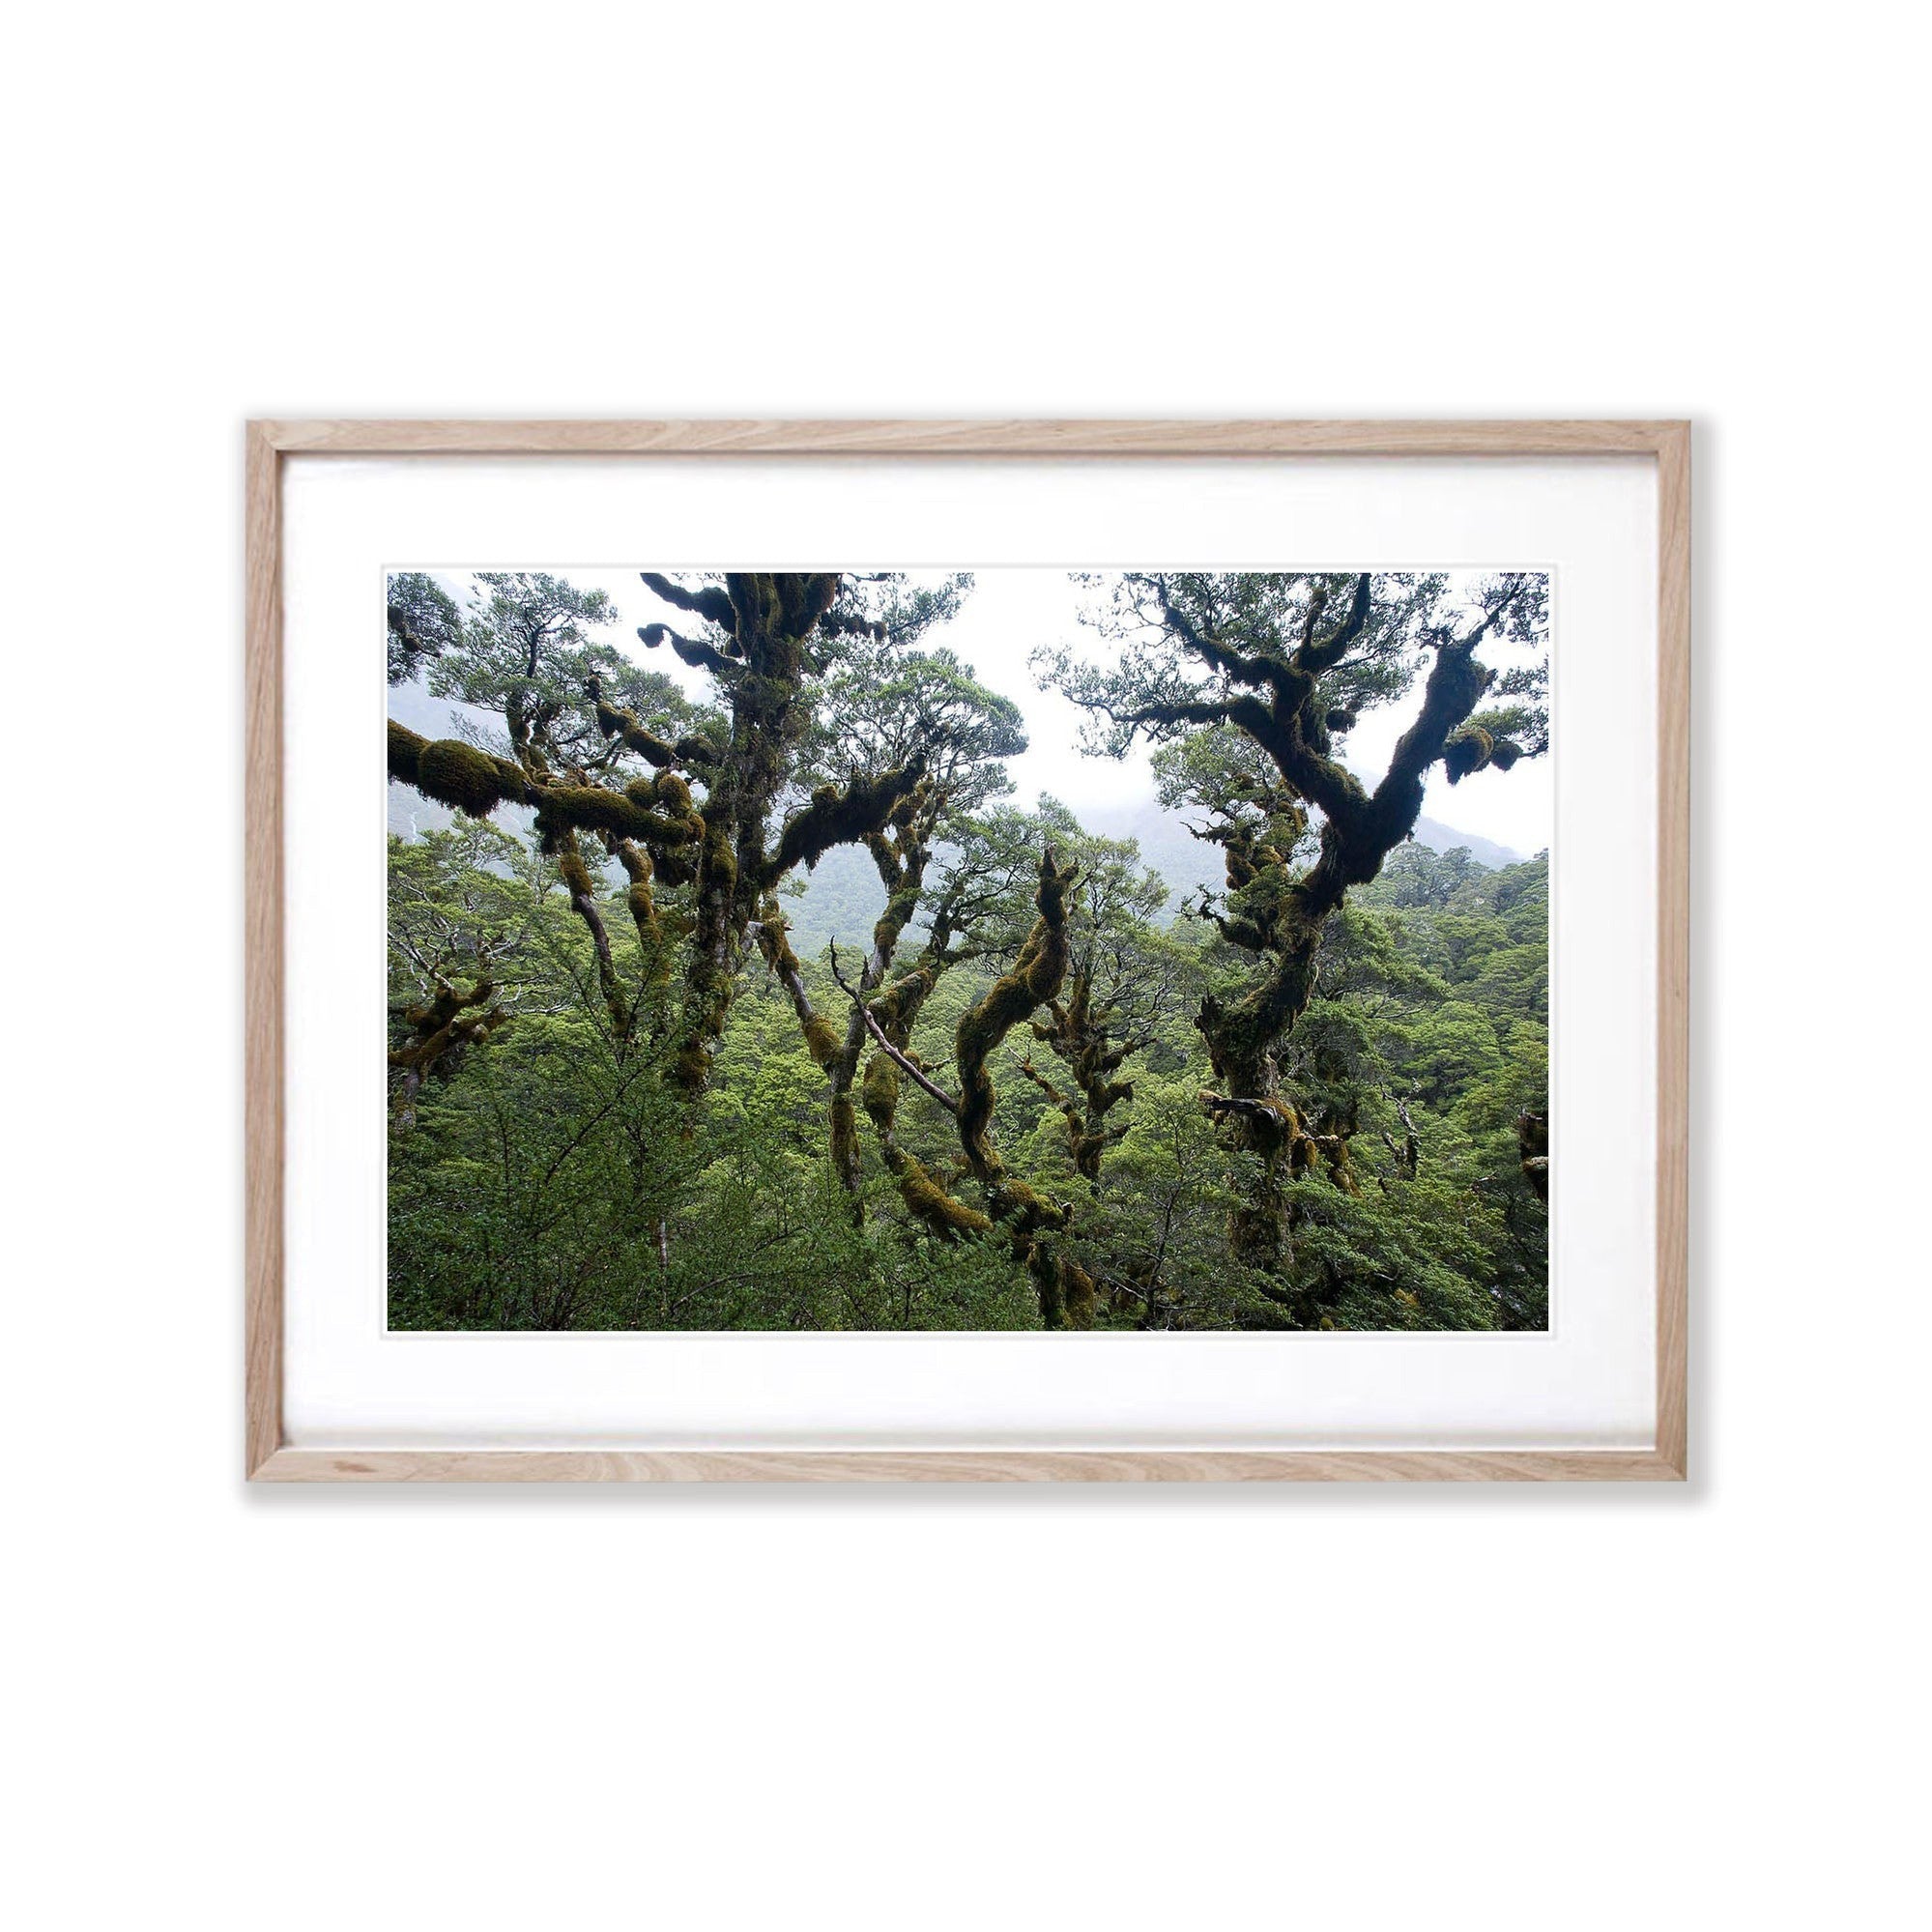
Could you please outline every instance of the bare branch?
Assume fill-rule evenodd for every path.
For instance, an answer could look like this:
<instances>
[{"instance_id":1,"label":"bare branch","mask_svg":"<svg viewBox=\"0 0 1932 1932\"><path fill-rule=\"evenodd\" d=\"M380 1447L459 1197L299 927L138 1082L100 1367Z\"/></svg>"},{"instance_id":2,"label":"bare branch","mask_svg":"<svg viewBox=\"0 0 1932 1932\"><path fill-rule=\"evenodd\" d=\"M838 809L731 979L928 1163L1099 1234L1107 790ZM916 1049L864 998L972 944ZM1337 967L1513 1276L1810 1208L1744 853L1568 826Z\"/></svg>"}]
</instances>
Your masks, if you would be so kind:
<instances>
[{"instance_id":1,"label":"bare branch","mask_svg":"<svg viewBox=\"0 0 1932 1932\"><path fill-rule=\"evenodd\" d=\"M904 1053L894 1046L870 1009L861 994L849 984L840 972L837 962L836 945L834 940L830 946L831 972L835 982L854 1004L864 1022L867 1030L883 1053L925 1092L957 1116L960 1103L937 1084Z\"/></svg>"}]
</instances>

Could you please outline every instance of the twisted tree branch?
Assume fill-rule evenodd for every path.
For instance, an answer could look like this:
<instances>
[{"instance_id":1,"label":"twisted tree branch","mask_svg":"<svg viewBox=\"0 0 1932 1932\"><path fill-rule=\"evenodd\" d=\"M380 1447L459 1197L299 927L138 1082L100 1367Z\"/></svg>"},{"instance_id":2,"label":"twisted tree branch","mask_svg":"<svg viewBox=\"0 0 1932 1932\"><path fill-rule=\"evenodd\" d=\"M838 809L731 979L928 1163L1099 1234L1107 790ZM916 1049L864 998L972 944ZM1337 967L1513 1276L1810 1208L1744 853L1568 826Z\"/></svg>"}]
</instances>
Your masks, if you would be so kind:
<instances>
[{"instance_id":1,"label":"twisted tree branch","mask_svg":"<svg viewBox=\"0 0 1932 1932\"><path fill-rule=\"evenodd\" d=\"M957 1117L961 1103L936 1083L904 1053L893 1045L860 993L849 984L840 971L837 964L836 945L834 940L830 946L831 972L835 982L853 1003L871 1036L881 1051L925 1092Z\"/></svg>"}]
</instances>

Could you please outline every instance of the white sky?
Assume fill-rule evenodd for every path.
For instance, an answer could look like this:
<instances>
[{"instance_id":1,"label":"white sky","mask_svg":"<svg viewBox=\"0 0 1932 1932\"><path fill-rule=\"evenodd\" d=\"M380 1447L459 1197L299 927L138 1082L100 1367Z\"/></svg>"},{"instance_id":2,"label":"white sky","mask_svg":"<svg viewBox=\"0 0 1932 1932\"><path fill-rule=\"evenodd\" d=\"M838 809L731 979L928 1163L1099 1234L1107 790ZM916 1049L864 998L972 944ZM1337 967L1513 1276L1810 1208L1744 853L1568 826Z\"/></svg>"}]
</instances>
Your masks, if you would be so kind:
<instances>
[{"instance_id":1,"label":"white sky","mask_svg":"<svg viewBox=\"0 0 1932 1932\"><path fill-rule=\"evenodd\" d=\"M1110 648L1096 632L1079 622L1079 612L1106 591L1078 585L1062 570L1000 567L980 570L955 622L926 632L923 645L948 647L969 664L981 681L1016 702L1024 713L1030 749L1008 764L1017 789L1011 803L1029 808L1045 791L1074 808L1151 806L1154 791L1144 746L1137 745L1124 762L1086 756L1078 747L1084 713L1058 693L1039 689L1028 660L1036 646L1067 643L1088 657ZM1483 771L1451 788L1438 765L1431 771L1423 812L1458 831L1480 835L1528 855L1549 847L1553 801L1549 758L1519 763L1512 772ZM684 665L668 647L649 651L636 640L638 626L662 620L691 632L696 620L662 604L642 583L638 569L530 565L550 570L581 588L604 590L620 615L620 625L601 634L638 661L675 678L697 698L709 690L704 674ZM1368 785L1374 785L1420 701L1420 680L1407 702L1367 713L1345 740L1344 760ZM436 572L461 605L470 590L468 572Z\"/></svg>"}]
</instances>

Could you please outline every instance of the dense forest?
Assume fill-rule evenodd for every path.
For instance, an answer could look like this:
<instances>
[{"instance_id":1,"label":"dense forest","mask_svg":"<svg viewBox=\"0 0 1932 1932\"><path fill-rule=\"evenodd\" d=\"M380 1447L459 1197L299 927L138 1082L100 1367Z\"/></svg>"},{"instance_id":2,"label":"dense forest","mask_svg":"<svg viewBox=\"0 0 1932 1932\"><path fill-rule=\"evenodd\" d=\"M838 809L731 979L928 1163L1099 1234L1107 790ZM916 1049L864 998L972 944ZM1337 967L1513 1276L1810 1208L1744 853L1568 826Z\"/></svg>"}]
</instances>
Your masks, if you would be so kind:
<instances>
[{"instance_id":1,"label":"dense forest","mask_svg":"<svg viewBox=\"0 0 1932 1932\"><path fill-rule=\"evenodd\" d=\"M1121 574L1081 580L1089 649L1045 641L1026 676L1081 706L1094 757L1148 746L1161 810L1211 862L1177 879L1047 795L1021 809L1005 766L1026 748L1024 704L986 685L945 642L971 577L639 573L663 620L620 646L612 597L542 572L476 574L465 602L429 572L389 580L389 683L445 701L449 736L389 722L389 778L432 807L389 851L389 1322L400 1329L1536 1329L1547 1326L1547 857L1493 869L1413 838L1432 769L1455 783L1546 752L1547 582L1535 574ZM1404 728L1379 771L1351 769L1347 735L1375 707L1399 708Z\"/></svg>"}]
</instances>

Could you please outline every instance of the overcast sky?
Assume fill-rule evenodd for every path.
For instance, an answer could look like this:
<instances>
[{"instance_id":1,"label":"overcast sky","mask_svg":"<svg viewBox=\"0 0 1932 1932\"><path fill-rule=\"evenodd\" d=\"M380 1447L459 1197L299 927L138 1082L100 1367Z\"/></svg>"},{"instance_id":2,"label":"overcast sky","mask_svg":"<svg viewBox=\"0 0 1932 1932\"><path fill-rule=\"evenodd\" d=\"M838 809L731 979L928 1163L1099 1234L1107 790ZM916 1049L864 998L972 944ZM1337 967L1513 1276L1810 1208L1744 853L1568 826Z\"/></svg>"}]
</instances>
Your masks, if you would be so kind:
<instances>
[{"instance_id":1,"label":"overcast sky","mask_svg":"<svg viewBox=\"0 0 1932 1932\"><path fill-rule=\"evenodd\" d=\"M1152 801L1154 792L1144 747L1138 745L1124 762L1086 756L1078 747L1083 713L1059 694L1038 688L1028 659L1035 647L1067 643L1090 656L1110 648L1078 615L1107 592L1076 584L1064 570L1000 567L981 570L955 622L927 632L923 644L950 648L970 665L981 681L1016 702L1024 715L1029 750L1008 764L1016 785L1014 804L1030 807L1044 791L1078 810L1097 803L1129 808ZM1549 759L1521 762L1512 772L1483 771L1451 788L1438 765L1432 769L1424 808L1426 815L1460 831L1489 838L1527 856L1549 846L1552 808ZM642 583L638 568L530 565L608 593L620 616L620 625L603 634L640 662L677 678L696 697L707 694L708 679L664 648L649 651L636 640L638 626L663 620L691 631L695 620L666 606ZM1366 714L1346 739L1344 761L1371 788L1420 700L1420 680L1407 702ZM436 572L461 605L471 586L468 571ZM1479 572L1459 576L1472 585Z\"/></svg>"}]
</instances>

